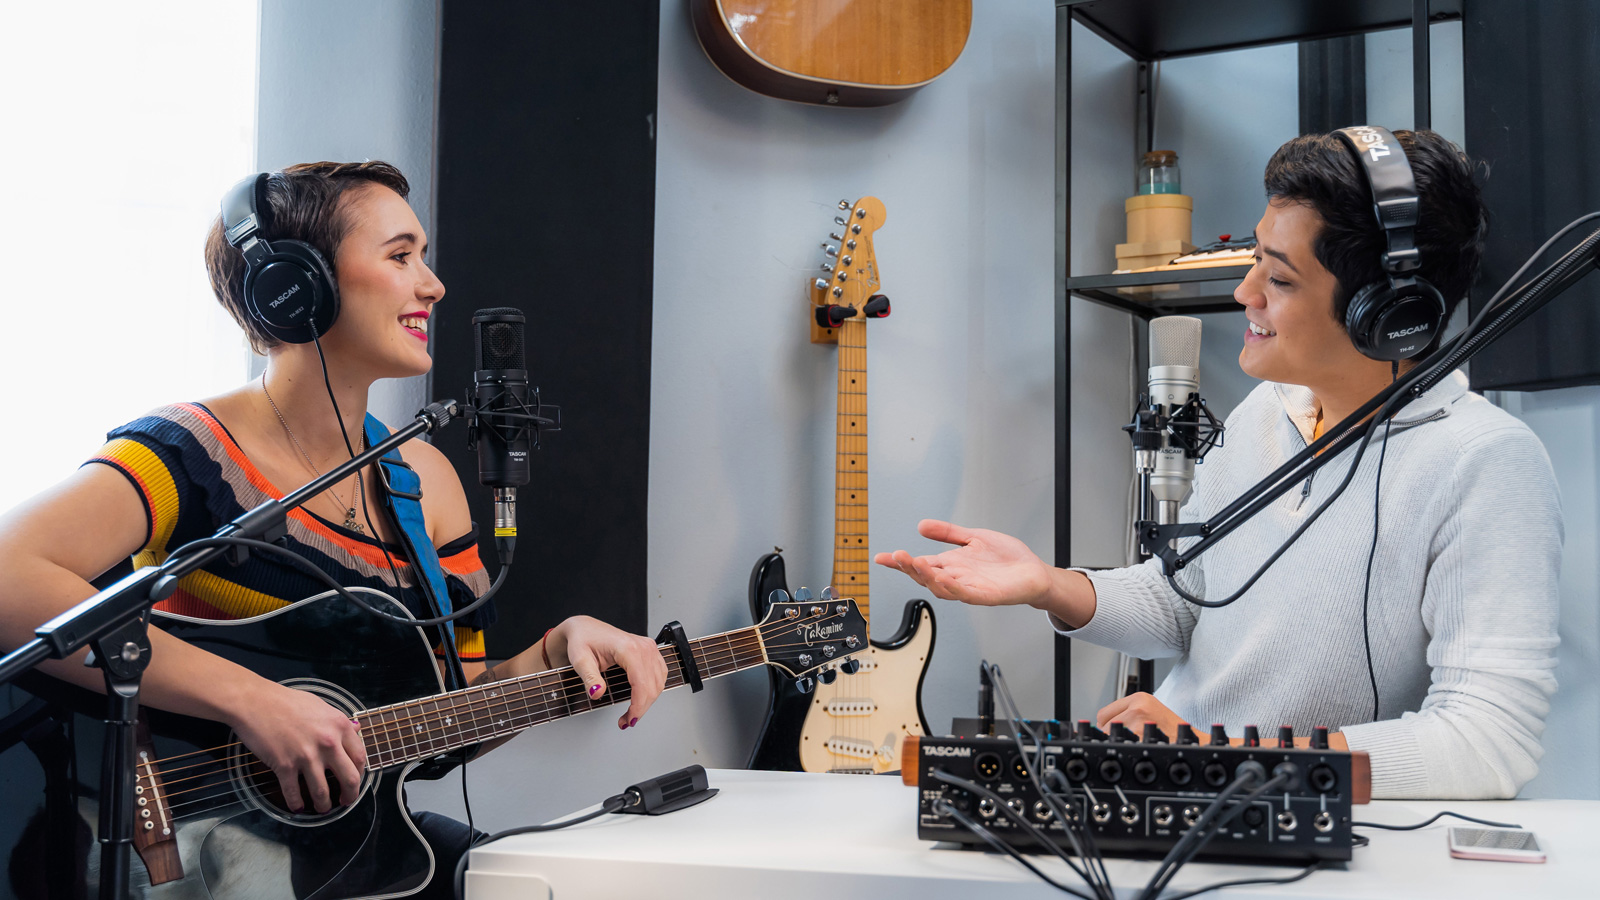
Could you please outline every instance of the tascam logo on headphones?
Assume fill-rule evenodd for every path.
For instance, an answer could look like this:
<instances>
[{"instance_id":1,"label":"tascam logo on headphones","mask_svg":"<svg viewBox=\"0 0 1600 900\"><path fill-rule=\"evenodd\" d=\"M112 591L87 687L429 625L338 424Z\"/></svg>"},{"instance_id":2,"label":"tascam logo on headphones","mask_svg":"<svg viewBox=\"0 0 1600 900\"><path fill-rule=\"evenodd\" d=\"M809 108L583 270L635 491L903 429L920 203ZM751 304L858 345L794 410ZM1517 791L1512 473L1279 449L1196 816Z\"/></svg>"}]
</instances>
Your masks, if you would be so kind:
<instances>
[{"instance_id":1,"label":"tascam logo on headphones","mask_svg":"<svg viewBox=\"0 0 1600 900\"><path fill-rule=\"evenodd\" d=\"M278 296L270 305L274 308L276 308L301 289L301 284L295 284L286 291Z\"/></svg>"},{"instance_id":2,"label":"tascam logo on headphones","mask_svg":"<svg viewBox=\"0 0 1600 900\"><path fill-rule=\"evenodd\" d=\"M1347 130L1354 132L1361 142L1366 145L1366 150L1375 162L1392 152L1381 133L1375 129L1368 126L1356 126Z\"/></svg>"},{"instance_id":3,"label":"tascam logo on headphones","mask_svg":"<svg viewBox=\"0 0 1600 900\"><path fill-rule=\"evenodd\" d=\"M1387 333L1387 338L1391 340L1426 331L1430 329L1430 323L1424 323L1412 327L1393 332Z\"/></svg>"}]
</instances>

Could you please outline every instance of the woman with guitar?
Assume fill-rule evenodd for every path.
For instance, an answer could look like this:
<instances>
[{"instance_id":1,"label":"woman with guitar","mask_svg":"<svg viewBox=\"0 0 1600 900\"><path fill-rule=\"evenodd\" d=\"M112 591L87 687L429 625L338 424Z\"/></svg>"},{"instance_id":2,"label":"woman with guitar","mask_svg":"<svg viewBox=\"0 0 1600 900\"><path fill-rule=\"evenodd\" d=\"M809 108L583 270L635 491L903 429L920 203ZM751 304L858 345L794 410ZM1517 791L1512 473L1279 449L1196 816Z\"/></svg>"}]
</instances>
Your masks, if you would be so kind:
<instances>
[{"instance_id":1,"label":"woman with guitar","mask_svg":"<svg viewBox=\"0 0 1600 900\"><path fill-rule=\"evenodd\" d=\"M376 381L428 372L427 320L446 290L424 260L428 239L406 199L409 186L400 171L383 162L336 164L322 161L259 176L229 197L247 207L269 256L250 260L248 266L273 265L283 253L323 282L310 288L313 329L309 335L272 322L246 294L247 257L253 250L231 218L212 227L204 253L214 292L268 363L261 378L201 402L162 407L112 433L109 443L74 475L0 519L0 556L8 568L0 610L0 647L14 648L29 638L33 628L96 592L90 582L128 558L149 565L266 499L279 496L352 456L363 435L370 388ZM145 706L224 723L275 777L285 810L327 814L356 797L368 758L358 722L327 703L152 627L152 660L141 685ZM398 597L417 618L428 614L417 589L423 573L403 555L396 523L384 515L385 489L373 465L290 514L285 544L347 587L369 587ZM485 666L482 628L494 618L488 606L453 624L463 677L478 684L571 665L596 700L608 690L602 672L616 665L625 670L632 700L617 722L624 729L636 724L663 688L668 672L655 642L581 615L562 622L531 647L495 668ZM186 577L158 609L202 619L243 619L265 614L325 590L323 585L281 560L255 553L237 567L220 559ZM422 517L455 609L488 589L461 480L441 452L419 439L399 451L420 479ZM465 847L465 827L436 817L423 826L438 862L428 893L449 891L449 866ZM100 673L84 666L82 655L40 666L45 673L88 689L103 690ZM357 618L340 640L361 641L361 619ZM302 302L297 282L276 301ZM445 647L434 646L443 668Z\"/></svg>"}]
</instances>

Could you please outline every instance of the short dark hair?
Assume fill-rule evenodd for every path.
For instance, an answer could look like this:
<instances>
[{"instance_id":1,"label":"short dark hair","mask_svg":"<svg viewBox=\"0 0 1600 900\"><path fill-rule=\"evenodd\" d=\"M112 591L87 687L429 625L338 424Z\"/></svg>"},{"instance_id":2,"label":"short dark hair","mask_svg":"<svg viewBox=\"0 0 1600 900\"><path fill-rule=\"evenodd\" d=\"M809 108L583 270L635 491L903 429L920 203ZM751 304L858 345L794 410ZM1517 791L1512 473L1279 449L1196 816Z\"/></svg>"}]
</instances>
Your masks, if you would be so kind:
<instances>
[{"instance_id":1,"label":"short dark hair","mask_svg":"<svg viewBox=\"0 0 1600 900\"><path fill-rule=\"evenodd\" d=\"M1362 286L1385 278L1381 263L1386 241L1376 218L1371 194L1352 149L1333 134L1300 135L1279 148L1267 164L1264 181L1268 198L1306 204L1319 214L1324 224L1313 245L1316 258L1338 280L1332 312L1342 326L1350 299ZM1419 198L1419 217L1416 233L1420 264L1418 276L1440 289L1449 315L1477 279L1489 220L1479 185L1488 168L1470 159L1459 147L1432 131L1393 131L1412 168Z\"/></svg>"},{"instance_id":2,"label":"short dark hair","mask_svg":"<svg viewBox=\"0 0 1600 900\"><path fill-rule=\"evenodd\" d=\"M398 168L381 160L351 163L321 162L298 164L270 174L265 190L267 209L258 211L263 223L261 235L265 240L285 239L303 241L318 250L336 276L336 252L353 223L340 201L347 192L373 185L386 187L407 198L410 186ZM214 295L244 331L252 349L260 354L280 344L250 314L242 291L246 266L242 255L225 241L220 215L208 233L205 245L205 263Z\"/></svg>"}]
</instances>

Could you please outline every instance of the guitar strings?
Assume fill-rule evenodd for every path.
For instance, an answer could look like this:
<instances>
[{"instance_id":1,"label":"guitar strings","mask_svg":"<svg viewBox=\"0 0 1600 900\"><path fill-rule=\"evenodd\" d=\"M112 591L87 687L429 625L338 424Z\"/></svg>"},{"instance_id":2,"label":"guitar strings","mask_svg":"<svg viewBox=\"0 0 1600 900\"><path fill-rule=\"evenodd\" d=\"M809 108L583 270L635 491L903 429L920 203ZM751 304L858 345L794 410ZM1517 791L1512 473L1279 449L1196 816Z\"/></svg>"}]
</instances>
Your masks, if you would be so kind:
<instances>
[{"instance_id":1,"label":"guitar strings","mask_svg":"<svg viewBox=\"0 0 1600 900\"><path fill-rule=\"evenodd\" d=\"M712 635L701 639L695 643L738 634L739 647L732 647L733 639L724 641L730 646L703 653L708 669L738 658L739 654L753 649L749 642L754 636L752 632L768 630L780 631L810 622L811 618L799 618L718 635ZM570 666L560 669L555 669L481 686L477 689L485 692L497 688L513 687L521 683L547 678L553 674L572 671ZM180 754L149 761L151 765L157 765L193 756L211 753L234 746L239 746L241 741ZM360 711L365 714L389 711L426 702L437 702L435 698L420 698L400 703ZM767 644L764 640L757 643L757 647L764 645L773 649L799 645L804 642L789 644ZM403 719L395 719L390 722L408 721L417 717L411 716ZM658 645L668 649L672 645Z\"/></svg>"},{"instance_id":2,"label":"guitar strings","mask_svg":"<svg viewBox=\"0 0 1600 900\"><path fill-rule=\"evenodd\" d=\"M535 676L525 676L527 684L519 686L523 688L514 693L507 691L507 698L488 697L488 690L484 690L478 697L468 697L466 712L472 719L475 732L482 730L482 725L478 724L478 713L488 713L493 718L497 713L489 707L498 701L503 705L507 705L507 711L511 711L506 699L515 700L517 693L530 693L525 687L531 687L531 682L539 682L539 688L541 692L537 710L523 700L523 713L512 713L509 721L518 721L518 730L533 724L542 724L535 719L541 719L541 716L547 716L558 705L553 701L548 701L541 695L550 685L549 673L540 673ZM623 701L632 699L632 690L626 680L627 674L622 669L614 668L606 670L606 681L615 683L613 688L604 699L606 703L599 703L586 697L582 691L582 685L581 678L575 685L571 678L574 673L569 668L562 672L562 682L563 696L559 706L565 706L567 714L574 714L585 713L601 705L617 705ZM709 669L714 669L731 661L737 666L740 658L751 650L758 649L750 644L750 633L745 633L738 637L738 645L734 645L734 639L726 639L724 649L716 649L701 655ZM179 780L163 780L163 786L197 778L215 778L225 774L224 770L213 770L187 778L179 778ZM252 754L239 754L216 761L208 761L208 764L230 770L230 763ZM669 661L669 677L682 677L682 672L675 661ZM209 798L196 798L191 801L185 801L170 807L174 810L184 807L194 806L195 802L202 802ZM191 793L196 790L205 790L207 784L184 791L170 791L167 796L178 796L178 794ZM258 760L253 762L260 768L253 775L270 775L270 770ZM442 721L443 717L436 714L441 712L435 707L434 711L424 711L421 717L434 716L434 721ZM450 745L443 748L429 748L428 756L433 756L450 751ZM575 694L580 702L590 707L586 709L574 709L571 701ZM484 738L476 736L463 742L461 746L477 743ZM368 765L368 770L377 767L387 767L395 762L386 762L378 765ZM782 628L797 625L797 621L783 621ZM420 701L411 701L410 705L417 705L431 701L425 698ZM378 737L386 737L383 732L395 732L387 727L379 732ZM388 749L395 749L391 748L377 748L379 755ZM579 692L568 692L569 687L576 687ZM713 670L710 676L714 677L724 673L717 673ZM522 725L522 719L528 719L528 725ZM190 769L206 764L197 764L185 769ZM544 717L543 721L550 721L550 717ZM438 738L430 737L430 743ZM183 815L194 815L193 811ZM481 702L483 709L477 709ZM508 719L501 719L502 725ZM487 689L492 685L482 685ZM419 716L411 716L411 720ZM389 741L390 745L395 741Z\"/></svg>"},{"instance_id":3,"label":"guitar strings","mask_svg":"<svg viewBox=\"0 0 1600 900\"><path fill-rule=\"evenodd\" d=\"M609 669L603 676L609 685L615 680L617 685L598 702L586 696L581 679L576 682L578 701L587 705L588 709L573 709L572 702L573 694L566 690L572 686L571 677L576 673L569 668L536 674L515 680L523 683L517 685L504 697L492 697L488 695L491 685L485 685L476 698L468 694L460 695L467 699L466 711L473 719L473 731L481 731L482 726L478 722L479 710L475 708L481 702L484 708L482 712L490 713L491 721L496 713L489 706L498 701L510 712L509 701L530 693L529 689L537 684L541 694L536 710L522 697L524 709L521 713L511 713L510 721L529 719L528 725L518 724L517 730L543 722L533 720L549 714L557 705L555 701L545 699L544 692L549 686L550 676L553 672L558 675L561 705L565 707L569 716L592 710L602 705L616 705L631 698L631 686L627 681L626 672L618 668ZM755 633L762 633L768 630L782 630L806 623L809 619L785 620L739 633L733 632L711 636L698 643L723 636L725 647L710 649L699 655L704 661L707 669L713 670L721 665L732 663L737 667L724 672L710 672L710 678L737 670L742 655L761 648L759 639L753 647L751 641ZM215 778L230 774L238 769L230 763L254 755L247 752L243 754L234 754L229 757L184 767L186 769L208 765L219 767L213 771L174 780L161 779L162 786L203 778ZM381 707L376 710L362 711L368 713L380 710L392 712L396 708L403 708L407 706L418 706L422 703L435 702L435 709L430 712L425 710L420 717L426 719L429 715L434 716L433 722L444 721L451 717L439 715L438 701L430 697L391 707ZM272 784L271 771L258 759L253 759L252 765L261 767L252 773L247 771L246 780L258 787L263 783L256 776L267 775L266 784ZM217 794L168 805L168 812L174 812L183 807L187 807L216 798ZM396 724L401 720L392 720L376 733L378 737L385 739L396 731L390 725ZM674 660L668 659L669 677L682 677L682 667ZM168 798L214 786L215 782L180 791L167 793ZM454 747L448 746L442 748L430 747L427 756L433 756L447 752ZM482 737L476 735L458 745L463 746L482 741ZM369 765L368 769L388 767L398 761ZM376 747L377 755L395 748ZM204 811L191 811L182 815L192 816ZM167 758L172 759L195 755L191 753ZM772 646L798 646L804 642ZM429 742L436 740L429 728ZM414 720L420 716L409 716L406 720ZM452 706L452 711L459 712L459 707ZM140 775L140 780L145 780L148 776ZM237 742L223 747L237 746ZM225 794L234 793L230 788ZM502 726L507 720L501 719ZM542 721L552 721L551 717ZM391 745L395 742L389 739Z\"/></svg>"}]
</instances>

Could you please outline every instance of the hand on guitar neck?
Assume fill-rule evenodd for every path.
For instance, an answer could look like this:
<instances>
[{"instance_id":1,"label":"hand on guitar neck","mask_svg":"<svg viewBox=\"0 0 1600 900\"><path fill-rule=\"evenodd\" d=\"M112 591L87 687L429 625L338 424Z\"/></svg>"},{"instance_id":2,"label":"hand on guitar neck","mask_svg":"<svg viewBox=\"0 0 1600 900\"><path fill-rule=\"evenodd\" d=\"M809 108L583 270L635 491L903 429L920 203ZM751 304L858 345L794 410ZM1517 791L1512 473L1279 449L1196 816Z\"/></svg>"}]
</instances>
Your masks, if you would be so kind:
<instances>
[{"instance_id":1,"label":"hand on guitar neck","mask_svg":"<svg viewBox=\"0 0 1600 900\"><path fill-rule=\"evenodd\" d=\"M935 555L914 556L903 550L877 553L873 560L878 564L901 571L936 596L978 606L1028 605L1052 613L1074 627L1080 627L1092 618L1096 603L1092 586L1083 575L1047 565L1020 540L997 531L969 528L939 520L926 519L918 523L918 531L923 537L957 546Z\"/></svg>"}]
</instances>

